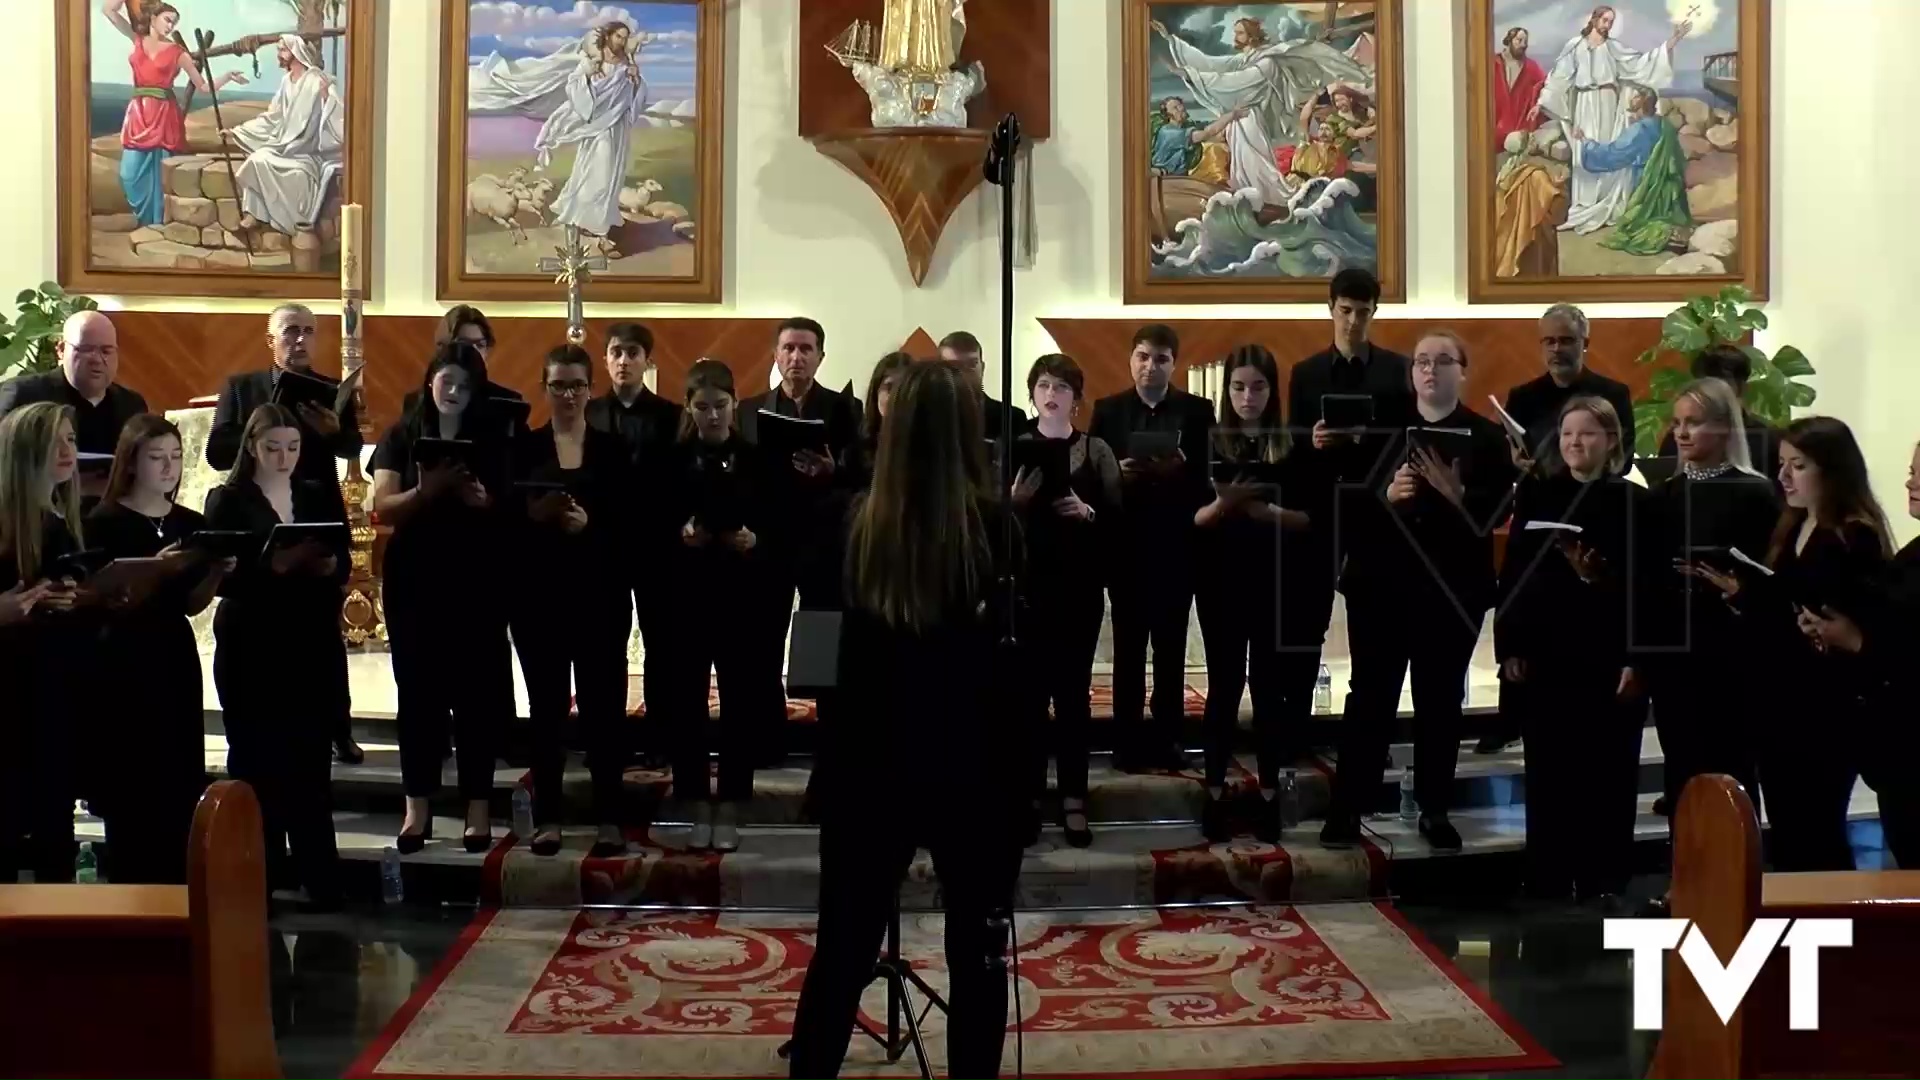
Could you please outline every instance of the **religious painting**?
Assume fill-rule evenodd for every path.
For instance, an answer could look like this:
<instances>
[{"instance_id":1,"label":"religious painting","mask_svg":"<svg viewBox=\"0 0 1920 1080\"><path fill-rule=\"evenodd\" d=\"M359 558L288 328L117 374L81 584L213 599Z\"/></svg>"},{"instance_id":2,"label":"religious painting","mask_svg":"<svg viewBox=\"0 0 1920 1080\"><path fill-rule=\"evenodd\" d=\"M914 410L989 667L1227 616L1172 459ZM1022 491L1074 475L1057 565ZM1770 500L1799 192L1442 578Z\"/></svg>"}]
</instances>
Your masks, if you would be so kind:
<instances>
[{"instance_id":1,"label":"religious painting","mask_svg":"<svg viewBox=\"0 0 1920 1080\"><path fill-rule=\"evenodd\" d=\"M718 302L721 298L724 0L449 0L443 5L442 136L438 293L445 300L560 299L567 264L583 269L583 299L606 302Z\"/></svg>"},{"instance_id":2,"label":"religious painting","mask_svg":"<svg viewBox=\"0 0 1920 1080\"><path fill-rule=\"evenodd\" d=\"M1344 268L1363 268L1379 275L1386 299L1404 299L1404 200L1401 21L1399 0L1286 0L1282 2L1126 0L1123 67L1125 300L1130 303L1325 302L1327 279Z\"/></svg>"},{"instance_id":3,"label":"religious painting","mask_svg":"<svg viewBox=\"0 0 1920 1080\"><path fill-rule=\"evenodd\" d=\"M371 202L374 0L77 0L56 5L59 60L59 281L72 290L104 293L320 298L339 294L342 204Z\"/></svg>"},{"instance_id":4,"label":"religious painting","mask_svg":"<svg viewBox=\"0 0 1920 1080\"><path fill-rule=\"evenodd\" d=\"M1768 272L1768 0L1472 0L1468 9L1470 296L1471 301L1679 301L1738 283L1764 299Z\"/></svg>"}]
</instances>

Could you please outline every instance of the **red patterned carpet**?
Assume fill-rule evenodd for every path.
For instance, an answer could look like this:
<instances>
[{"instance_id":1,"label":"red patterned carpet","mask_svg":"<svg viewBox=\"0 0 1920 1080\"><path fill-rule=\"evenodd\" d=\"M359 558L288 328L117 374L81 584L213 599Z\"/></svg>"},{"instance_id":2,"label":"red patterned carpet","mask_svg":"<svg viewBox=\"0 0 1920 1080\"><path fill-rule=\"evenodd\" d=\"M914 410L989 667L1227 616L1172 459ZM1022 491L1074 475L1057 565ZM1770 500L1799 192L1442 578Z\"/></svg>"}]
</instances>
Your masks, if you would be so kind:
<instances>
[{"instance_id":1,"label":"red patterned carpet","mask_svg":"<svg viewBox=\"0 0 1920 1080\"><path fill-rule=\"evenodd\" d=\"M1071 1077L1218 1076L1316 1077L1527 1070L1557 1064L1388 907L1366 903L1021 916L1019 927L1020 1017L1027 1075ZM789 1037L801 981L814 944L811 921L797 916L500 910L480 915L442 965L347 1074L353 1077L706 1077L786 1075L775 1049ZM938 915L908 918L903 952L937 989L946 983ZM911 1076L912 1058L888 1067L874 1045L856 1036L845 1076ZM944 1025L936 1013L925 1028L933 1060L944 1066ZM884 997L874 989L865 1003L869 1017L884 1016ZM1009 1036L1005 1071L1012 1076L1014 1040Z\"/></svg>"}]
</instances>

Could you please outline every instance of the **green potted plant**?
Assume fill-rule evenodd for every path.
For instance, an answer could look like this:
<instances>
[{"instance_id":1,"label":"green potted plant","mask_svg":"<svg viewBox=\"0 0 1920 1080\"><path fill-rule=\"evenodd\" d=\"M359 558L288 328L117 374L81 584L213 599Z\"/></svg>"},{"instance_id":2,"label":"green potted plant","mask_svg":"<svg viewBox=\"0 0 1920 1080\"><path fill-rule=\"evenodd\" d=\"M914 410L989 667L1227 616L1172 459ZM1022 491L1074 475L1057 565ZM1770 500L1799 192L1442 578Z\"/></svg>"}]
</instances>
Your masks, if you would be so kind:
<instances>
[{"instance_id":1,"label":"green potted plant","mask_svg":"<svg viewBox=\"0 0 1920 1080\"><path fill-rule=\"evenodd\" d=\"M97 303L88 297L66 293L57 283L49 281L40 284L37 289L22 290L17 296L17 315L11 320L0 314L0 380L52 370L57 363L54 347L67 318L80 311L97 309Z\"/></svg>"},{"instance_id":2,"label":"green potted plant","mask_svg":"<svg viewBox=\"0 0 1920 1080\"><path fill-rule=\"evenodd\" d=\"M1751 374L1745 397L1747 408L1776 428L1791 422L1793 409L1812 405L1818 392L1798 379L1815 374L1814 366L1796 346L1783 345L1770 357L1748 340L1752 332L1767 329L1768 319L1760 309L1750 306L1751 294L1743 287L1731 284L1716 294L1696 297L1664 318L1660 342L1639 355L1637 363L1656 367L1646 394L1635 403L1636 450L1642 456L1653 456L1671 420L1673 401L1681 389L1692 380L1692 362L1702 352L1715 344L1731 344L1741 349L1751 361ZM1684 363L1671 362L1676 356Z\"/></svg>"}]
</instances>

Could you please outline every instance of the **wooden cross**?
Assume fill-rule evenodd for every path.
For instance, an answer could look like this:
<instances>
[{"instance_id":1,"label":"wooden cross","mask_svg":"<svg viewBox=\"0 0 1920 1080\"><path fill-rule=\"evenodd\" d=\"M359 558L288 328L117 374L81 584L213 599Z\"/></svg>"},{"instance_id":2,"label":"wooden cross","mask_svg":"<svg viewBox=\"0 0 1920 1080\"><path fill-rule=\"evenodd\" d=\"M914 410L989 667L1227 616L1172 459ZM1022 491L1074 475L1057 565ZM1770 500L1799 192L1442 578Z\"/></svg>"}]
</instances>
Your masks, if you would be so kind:
<instances>
[{"instance_id":1,"label":"wooden cross","mask_svg":"<svg viewBox=\"0 0 1920 1080\"><path fill-rule=\"evenodd\" d=\"M591 271L608 269L608 262L603 254L588 256L583 249L580 228L569 224L565 229L565 244L555 248L556 257L543 257L536 266L540 272L556 274L555 283L565 286L567 297L568 342L577 345L583 344L586 338L582 289L591 278Z\"/></svg>"}]
</instances>

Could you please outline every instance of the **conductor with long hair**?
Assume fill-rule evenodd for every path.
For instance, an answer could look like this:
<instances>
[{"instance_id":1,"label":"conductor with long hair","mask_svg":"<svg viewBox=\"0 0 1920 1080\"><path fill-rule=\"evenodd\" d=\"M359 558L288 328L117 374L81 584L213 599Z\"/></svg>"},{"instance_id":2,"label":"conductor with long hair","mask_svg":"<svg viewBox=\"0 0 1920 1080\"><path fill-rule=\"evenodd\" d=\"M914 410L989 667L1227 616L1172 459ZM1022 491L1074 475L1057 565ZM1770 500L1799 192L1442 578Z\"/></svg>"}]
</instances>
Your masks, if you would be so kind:
<instances>
[{"instance_id":1,"label":"conductor with long hair","mask_svg":"<svg viewBox=\"0 0 1920 1080\"><path fill-rule=\"evenodd\" d=\"M847 524L843 623L838 680L843 712L825 734L836 768L864 778L859 785L832 785L821 799L819 932L797 1011L791 1067L793 1077L837 1076L845 1057L863 986L870 980L895 893L917 847L931 849L946 911L946 953L951 974L950 1069L953 1076L997 1076L1005 1031L1007 983L1005 918L1021 858L1020 822L1027 792L1009 696L1013 676L1002 655L999 581L1011 557L1002 547L1004 512L986 465L978 398L951 365L927 363L903 369L882 428L871 492L854 503Z\"/></svg>"}]
</instances>

